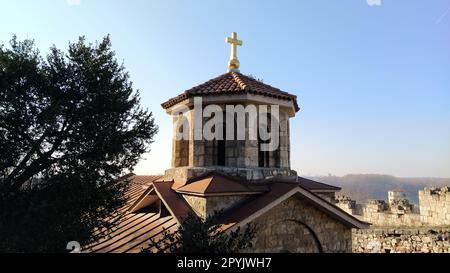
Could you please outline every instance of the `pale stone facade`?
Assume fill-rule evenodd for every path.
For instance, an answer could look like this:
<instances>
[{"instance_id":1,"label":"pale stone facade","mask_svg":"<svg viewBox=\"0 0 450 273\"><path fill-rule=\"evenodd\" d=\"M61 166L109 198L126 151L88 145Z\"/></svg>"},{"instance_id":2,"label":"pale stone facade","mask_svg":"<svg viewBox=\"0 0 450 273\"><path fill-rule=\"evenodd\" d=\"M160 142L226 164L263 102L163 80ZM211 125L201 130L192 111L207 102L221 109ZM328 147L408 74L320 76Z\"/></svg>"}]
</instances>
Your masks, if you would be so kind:
<instances>
[{"instance_id":1,"label":"pale stone facade","mask_svg":"<svg viewBox=\"0 0 450 273\"><path fill-rule=\"evenodd\" d=\"M242 178L248 181L266 181L270 179L295 181L297 177L297 173L290 169L290 131L289 118L293 116L291 107L293 105L286 105L284 101L272 98L259 98L258 103L266 106L279 105L279 146L277 150L269 152L268 162L268 166L261 167L259 163L259 151L258 140L249 140L249 114L245 118L245 128L246 140L224 140L224 157L223 162L218 162L218 141L198 140L194 138L195 133L198 128L203 128L210 118L203 117L202 124L195 124L196 109L192 103L186 102L185 105L190 110L184 112L184 115L173 119L174 129L173 133L182 135L189 136L189 140L173 140L172 163L172 168L166 171L165 175L165 179L173 179L177 182L182 183L199 175L215 170L219 170L224 173ZM227 105L241 105L246 106L248 98L242 98L237 95L231 95L220 99L220 97L214 101L208 101L208 103L214 103L225 109ZM175 109L167 109L168 113L177 112ZM208 106L206 103L201 110Z\"/></svg>"},{"instance_id":2,"label":"pale stone facade","mask_svg":"<svg viewBox=\"0 0 450 273\"><path fill-rule=\"evenodd\" d=\"M432 226L450 226L450 196L449 187L444 187L440 189L434 188L427 188L419 192L420 212L422 222Z\"/></svg>"},{"instance_id":3,"label":"pale stone facade","mask_svg":"<svg viewBox=\"0 0 450 273\"><path fill-rule=\"evenodd\" d=\"M335 253L344 252L351 252L352 244L352 230L311 205L308 204L295 196L294 195L258 218L254 222L257 228L257 234L254 243L254 247L250 252L265 252L276 253L282 252L305 253L331 252Z\"/></svg>"},{"instance_id":4,"label":"pale stone facade","mask_svg":"<svg viewBox=\"0 0 450 273\"><path fill-rule=\"evenodd\" d=\"M207 217L212 215L217 212L223 211L231 208L237 205L247 197L244 195L239 195L217 196L212 196L206 197L189 195L183 194L183 198L187 201L194 211L198 216L204 219Z\"/></svg>"}]
</instances>

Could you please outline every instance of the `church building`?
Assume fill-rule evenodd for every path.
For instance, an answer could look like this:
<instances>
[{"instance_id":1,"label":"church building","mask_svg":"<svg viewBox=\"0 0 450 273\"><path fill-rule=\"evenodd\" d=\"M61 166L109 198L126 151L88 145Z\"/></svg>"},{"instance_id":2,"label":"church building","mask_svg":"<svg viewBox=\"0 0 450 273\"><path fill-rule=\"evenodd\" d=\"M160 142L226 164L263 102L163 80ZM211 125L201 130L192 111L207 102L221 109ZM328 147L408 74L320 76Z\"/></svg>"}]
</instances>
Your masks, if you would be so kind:
<instances>
[{"instance_id":1,"label":"church building","mask_svg":"<svg viewBox=\"0 0 450 273\"><path fill-rule=\"evenodd\" d=\"M224 233L254 222L257 227L252 249L245 251L258 253L291 252L299 253L334 252L352 252L352 229L364 229L370 226L335 206L335 195L339 188L300 177L290 166L291 148L290 121L300 110L296 96L280 90L252 77L240 73L236 50L242 43L234 32L226 41L232 45L232 52L228 72L186 91L161 105L173 119L174 125L171 169L166 170L164 175L146 176L130 174L122 178L130 181L127 205L122 209L126 212L121 222L112 231L105 231L103 239L83 249L88 252L136 253L149 246L151 240L158 241L164 230L175 231L190 212L204 219L216 211L223 211L220 221ZM234 121L234 127L224 126L219 130L216 121L213 132L217 138L199 137L204 130L210 127L211 109L223 109L223 115L219 122ZM264 149L270 140L258 129L262 126L277 137L275 149ZM244 115L239 116L224 110L231 106L244 111ZM244 126L241 137L237 137L239 124ZM253 138L247 137L256 126L257 131ZM278 124L274 128L268 124Z\"/></svg>"}]
</instances>

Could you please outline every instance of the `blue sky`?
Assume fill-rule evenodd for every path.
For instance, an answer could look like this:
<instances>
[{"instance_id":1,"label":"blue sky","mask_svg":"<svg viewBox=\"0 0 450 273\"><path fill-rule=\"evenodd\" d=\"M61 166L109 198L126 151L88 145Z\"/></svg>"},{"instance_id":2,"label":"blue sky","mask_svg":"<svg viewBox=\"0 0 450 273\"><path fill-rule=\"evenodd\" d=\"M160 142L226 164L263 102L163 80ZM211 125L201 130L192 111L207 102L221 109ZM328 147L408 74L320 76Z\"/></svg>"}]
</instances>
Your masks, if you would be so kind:
<instances>
[{"instance_id":1,"label":"blue sky","mask_svg":"<svg viewBox=\"0 0 450 273\"><path fill-rule=\"evenodd\" d=\"M171 134L171 121L160 106L162 102L193 86L226 72L230 48L223 40L235 30L245 45L238 50L242 73L251 74L274 86L297 95L302 110L291 122L292 167L302 175L313 175L359 173L378 173L406 176L450 177L450 0L369 0L381 5L368 5L367 0L261 1L251 0L229 1L161 1L130 0L126 1L98 0L0 0L0 43L6 44L14 33L21 39L32 38L44 54L52 44L62 48L82 34L90 41L96 41L109 33L118 56L129 71L135 87L140 89L143 105L153 111L160 130L151 151L137 167L136 172L142 174L161 173L170 166Z\"/></svg>"}]
</instances>

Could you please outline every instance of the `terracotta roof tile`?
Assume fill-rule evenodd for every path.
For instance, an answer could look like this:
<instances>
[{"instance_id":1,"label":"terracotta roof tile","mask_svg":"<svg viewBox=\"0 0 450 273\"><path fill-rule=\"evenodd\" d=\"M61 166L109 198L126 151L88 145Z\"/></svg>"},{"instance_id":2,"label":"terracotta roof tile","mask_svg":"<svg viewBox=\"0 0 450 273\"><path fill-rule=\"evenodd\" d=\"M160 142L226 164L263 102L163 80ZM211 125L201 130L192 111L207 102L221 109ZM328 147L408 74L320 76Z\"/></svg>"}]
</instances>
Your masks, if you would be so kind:
<instances>
[{"instance_id":1,"label":"terracotta roof tile","mask_svg":"<svg viewBox=\"0 0 450 273\"><path fill-rule=\"evenodd\" d=\"M185 91L181 94L173 98L162 104L162 108L166 109L188 98L196 96L212 95L231 94L249 93L267 96L287 100L292 100L297 112L299 109L296 96L283 91L279 89L263 83L248 76L246 76L238 72L228 72L197 86Z\"/></svg>"}]
</instances>

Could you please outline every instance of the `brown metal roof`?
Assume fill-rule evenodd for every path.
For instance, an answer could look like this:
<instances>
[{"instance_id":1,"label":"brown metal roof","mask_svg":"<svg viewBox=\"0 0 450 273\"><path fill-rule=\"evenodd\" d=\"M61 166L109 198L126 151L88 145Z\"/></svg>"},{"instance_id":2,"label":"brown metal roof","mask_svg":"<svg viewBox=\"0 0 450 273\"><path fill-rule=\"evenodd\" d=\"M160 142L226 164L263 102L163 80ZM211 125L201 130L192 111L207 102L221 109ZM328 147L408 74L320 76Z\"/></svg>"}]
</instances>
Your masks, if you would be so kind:
<instances>
[{"instance_id":1,"label":"brown metal roof","mask_svg":"<svg viewBox=\"0 0 450 273\"><path fill-rule=\"evenodd\" d=\"M185 200L178 194L173 190L172 191L173 182L155 181L153 185L156 191L167 208L179 223L181 223L183 218L184 218L191 212L193 212L191 208Z\"/></svg>"},{"instance_id":2,"label":"brown metal roof","mask_svg":"<svg viewBox=\"0 0 450 273\"><path fill-rule=\"evenodd\" d=\"M246 76L238 72L228 72L197 86L185 91L181 94L173 98L162 104L163 109L169 108L188 98L196 96L214 95L233 94L249 93L267 96L285 100L292 100L294 104L296 111L300 110L297 103L297 98L296 96L283 91L279 89L263 83L248 76Z\"/></svg>"},{"instance_id":3,"label":"brown metal roof","mask_svg":"<svg viewBox=\"0 0 450 273\"><path fill-rule=\"evenodd\" d=\"M267 191L268 189L266 185L249 185L240 181L236 179L217 172L212 172L198 177L194 180L190 181L189 180L187 185L181 187L176 190L177 192L182 193L198 195L206 195L239 194L252 194L261 193Z\"/></svg>"},{"instance_id":4,"label":"brown metal roof","mask_svg":"<svg viewBox=\"0 0 450 273\"><path fill-rule=\"evenodd\" d=\"M277 199L290 191L299 185L295 183L274 183L270 188L270 190L264 194L249 199L243 204L231 212L228 213L221 219L222 229L225 230L241 222L241 221L265 207Z\"/></svg>"},{"instance_id":5,"label":"brown metal roof","mask_svg":"<svg viewBox=\"0 0 450 273\"><path fill-rule=\"evenodd\" d=\"M311 191L340 191L341 189L342 188L338 187L323 183L315 181L301 177L298 177L298 181L302 187L303 187Z\"/></svg>"},{"instance_id":6,"label":"brown metal roof","mask_svg":"<svg viewBox=\"0 0 450 273\"><path fill-rule=\"evenodd\" d=\"M270 187L270 191L259 196L250 199L235 209L226 213L221 220L221 230L226 230L246 221L255 214L273 204L290 193L293 194L286 197L292 196L295 194L329 216L343 223L343 224L352 228L368 228L369 224L361 221L347 213L338 207L330 203L307 189L302 187L297 183L273 182Z\"/></svg>"},{"instance_id":7,"label":"brown metal roof","mask_svg":"<svg viewBox=\"0 0 450 273\"><path fill-rule=\"evenodd\" d=\"M132 213L129 210L129 205L134 203L147 189L155 181L162 177L160 176L128 176L127 179L130 179L130 186L127 193L128 199L127 205L120 210L126 213L119 219L112 217L108 220L119 223L111 230L99 230L95 232L104 235L99 241L83 248L83 252L108 253L108 252L121 253L136 253L149 246L151 238L156 241L162 237L162 233L165 229L170 230L174 230L178 227L178 222L172 215L161 217L158 212Z\"/></svg>"},{"instance_id":8,"label":"brown metal roof","mask_svg":"<svg viewBox=\"0 0 450 273\"><path fill-rule=\"evenodd\" d=\"M136 253L149 246L151 239L155 241L161 240L164 230L175 231L183 220L192 210L186 201L173 189L174 183L161 181L161 176L129 176L125 178L130 179L130 186L127 194L129 203L118 212L124 212L123 216L112 216L109 220L118 224L111 230L97 230L96 234L102 234L102 238L97 242L83 248L83 252L112 253ZM267 191L249 198L242 204L226 213L221 220L223 230L231 228L253 217L256 213L276 203L281 198L294 192L301 198L310 203L325 213L351 227L360 227L367 226L367 223L362 222L321 198L309 190L306 186L312 186L317 185L308 181L308 183L298 183L276 182L268 183L263 186ZM238 181L233 180L226 176L215 173L202 176L190 181L193 189L203 193L228 191L230 187L234 190L247 190L249 186L243 185ZM162 215L158 212L140 212L134 213L130 211L130 207L144 195L149 193L148 188L152 187L169 212L169 215Z\"/></svg>"}]
</instances>

